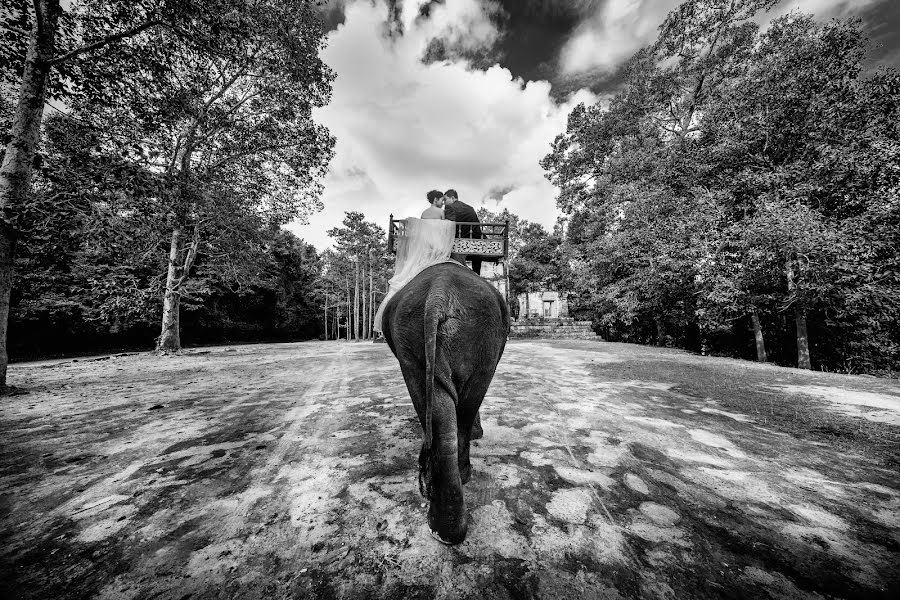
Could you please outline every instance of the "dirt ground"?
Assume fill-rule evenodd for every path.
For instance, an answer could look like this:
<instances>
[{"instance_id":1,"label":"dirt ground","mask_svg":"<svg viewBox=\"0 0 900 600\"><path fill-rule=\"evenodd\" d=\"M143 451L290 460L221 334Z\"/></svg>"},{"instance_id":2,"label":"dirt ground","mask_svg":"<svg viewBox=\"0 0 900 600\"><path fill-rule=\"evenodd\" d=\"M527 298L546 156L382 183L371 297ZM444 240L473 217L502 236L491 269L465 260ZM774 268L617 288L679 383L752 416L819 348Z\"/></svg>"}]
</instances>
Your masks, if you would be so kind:
<instances>
[{"instance_id":1,"label":"dirt ground","mask_svg":"<svg viewBox=\"0 0 900 600\"><path fill-rule=\"evenodd\" d=\"M443 546L430 537L414 469L421 435L396 362L385 344L320 342L208 348L165 359L147 354L12 365L9 380L29 393L0 399L0 598L199 598L631 598L895 598L900 588L900 382L808 372L666 350L591 341L512 341L481 411L486 436L472 449L474 475L465 492L472 519L468 540L456 547Z\"/></svg>"}]
</instances>

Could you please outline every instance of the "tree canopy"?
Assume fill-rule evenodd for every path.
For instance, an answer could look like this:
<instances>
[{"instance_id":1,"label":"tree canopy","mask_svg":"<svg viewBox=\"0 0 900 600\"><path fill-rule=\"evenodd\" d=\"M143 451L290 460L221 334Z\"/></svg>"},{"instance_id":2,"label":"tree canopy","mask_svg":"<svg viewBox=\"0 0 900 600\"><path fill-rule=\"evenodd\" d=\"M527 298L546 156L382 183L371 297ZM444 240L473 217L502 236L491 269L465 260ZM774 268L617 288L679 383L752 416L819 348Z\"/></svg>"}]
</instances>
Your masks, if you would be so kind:
<instances>
[{"instance_id":1,"label":"tree canopy","mask_svg":"<svg viewBox=\"0 0 900 600\"><path fill-rule=\"evenodd\" d=\"M900 359L900 281L897 277L897 254L900 130L900 75L889 68L861 76L866 42L857 19L818 24L808 15L793 13L775 20L761 32L750 17L773 2L727 2L691 0L674 10L662 25L657 43L638 52L629 63L625 85L607 106L577 106L570 115L566 132L558 136L542 164L550 180L559 187L558 205L565 216L566 244L580 305L590 307L599 326L612 338L678 345L702 351L719 352L830 370L863 371L897 370Z\"/></svg>"},{"instance_id":2,"label":"tree canopy","mask_svg":"<svg viewBox=\"0 0 900 600\"><path fill-rule=\"evenodd\" d=\"M0 83L6 89L20 89L18 105L4 107L3 121L9 125L0 189L7 228L0 246L0 284L12 270L14 241L21 236L37 242L36 232L76 211L79 219L77 254L92 258L75 262L92 275L79 284L97 287L86 291L110 315L163 309L157 348L170 351L180 348L180 303L201 303L218 288L257 286L264 278L274 228L320 209L321 183L335 143L328 130L312 121L312 110L329 102L333 72L319 59L325 36L315 4L305 0L247 3L235 0L215 0L211 2L144 0L125 4L93 0L77 0L62 8L57 0L33 3L16 2L1 15L7 27L1 37ZM50 99L65 103L60 114L43 119L43 104Z\"/></svg>"}]
</instances>

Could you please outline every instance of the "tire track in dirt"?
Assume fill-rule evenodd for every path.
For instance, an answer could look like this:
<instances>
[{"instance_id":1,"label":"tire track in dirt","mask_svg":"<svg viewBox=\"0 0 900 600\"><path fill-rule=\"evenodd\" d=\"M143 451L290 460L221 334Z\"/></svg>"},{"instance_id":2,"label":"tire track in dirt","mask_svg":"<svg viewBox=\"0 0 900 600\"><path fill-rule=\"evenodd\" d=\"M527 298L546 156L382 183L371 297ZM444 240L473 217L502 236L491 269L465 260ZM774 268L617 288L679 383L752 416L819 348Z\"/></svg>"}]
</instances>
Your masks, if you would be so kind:
<instances>
[{"instance_id":1,"label":"tire track in dirt","mask_svg":"<svg viewBox=\"0 0 900 600\"><path fill-rule=\"evenodd\" d=\"M345 346L340 351L334 355L325 355L326 363L318 368L319 376L295 401L296 406L288 411L282 419L288 423L287 428L282 432L273 450L263 465L252 467L249 477L249 488L270 489L273 481L282 467L288 454L296 451L301 442L301 432L305 432L307 437L313 436L320 431L326 413L320 412L323 407L316 402L326 392L326 388L333 388L329 391L339 397L347 385L347 373L348 353ZM250 493L244 495L223 526L222 537L228 538L238 534L245 524L246 517L259 499L257 494ZM337 368L337 376L326 378L320 376ZM308 419L318 413L318 418Z\"/></svg>"},{"instance_id":2,"label":"tire track in dirt","mask_svg":"<svg viewBox=\"0 0 900 600\"><path fill-rule=\"evenodd\" d=\"M556 436L559 442L565 449L573 467L580 470L591 472L592 468L577 458L573 452L568 433L564 425L564 417L554 404L542 398L542 403L550 412L556 416ZM602 498L595 485L589 480L583 483L589 489L594 500L601 508L610 526L623 534L623 540L622 547L628 555L634 566L640 565L641 562L626 536L627 528L617 523Z\"/></svg>"},{"instance_id":3,"label":"tire track in dirt","mask_svg":"<svg viewBox=\"0 0 900 600\"><path fill-rule=\"evenodd\" d=\"M591 391L582 384L588 375L585 361L573 361L571 356L564 356L539 342L525 342L516 345L541 354L542 370L529 373L529 388L536 404L542 407L544 415L540 420L543 436L553 441L564 450L567 461L575 471L566 473L570 480L574 477L578 479L577 487L587 489L594 503L599 507L609 526L620 534L620 548L635 567L642 563L629 540L627 527L616 521L603 499L604 494L590 478L595 471L595 467L577 456L574 449L571 418L563 414L558 405L561 399L584 397ZM508 372L511 365L503 365L501 373ZM523 442L527 448L528 435L523 435Z\"/></svg>"}]
</instances>

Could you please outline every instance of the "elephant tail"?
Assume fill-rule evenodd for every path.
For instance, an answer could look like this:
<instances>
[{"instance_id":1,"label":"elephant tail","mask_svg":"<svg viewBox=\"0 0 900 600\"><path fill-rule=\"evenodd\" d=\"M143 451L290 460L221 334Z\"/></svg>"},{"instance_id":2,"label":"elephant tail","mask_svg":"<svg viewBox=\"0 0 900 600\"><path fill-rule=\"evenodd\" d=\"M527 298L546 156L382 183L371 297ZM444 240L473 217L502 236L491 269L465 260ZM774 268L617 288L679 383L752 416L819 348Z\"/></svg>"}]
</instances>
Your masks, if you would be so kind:
<instances>
[{"instance_id":1,"label":"elephant tail","mask_svg":"<svg viewBox=\"0 0 900 600\"><path fill-rule=\"evenodd\" d=\"M427 451L431 449L433 441L432 427L434 396L434 388L437 336L441 313L437 294L430 294L425 303L424 319L425 361L426 368L425 377L425 412L424 435L424 446Z\"/></svg>"}]
</instances>

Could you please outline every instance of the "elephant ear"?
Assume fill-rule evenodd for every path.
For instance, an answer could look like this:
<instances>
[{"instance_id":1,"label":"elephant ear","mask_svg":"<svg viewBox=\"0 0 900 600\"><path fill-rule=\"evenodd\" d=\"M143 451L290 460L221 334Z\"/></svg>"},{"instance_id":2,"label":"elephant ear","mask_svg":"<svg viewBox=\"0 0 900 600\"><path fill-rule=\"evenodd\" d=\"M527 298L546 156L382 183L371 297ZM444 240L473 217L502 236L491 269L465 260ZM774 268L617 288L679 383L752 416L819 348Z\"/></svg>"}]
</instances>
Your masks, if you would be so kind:
<instances>
[{"instance_id":1,"label":"elephant ear","mask_svg":"<svg viewBox=\"0 0 900 600\"><path fill-rule=\"evenodd\" d=\"M431 451L422 446L419 458L419 473L418 482L421 495L428 500L432 500L433 490L432 482L433 478L433 455Z\"/></svg>"}]
</instances>

